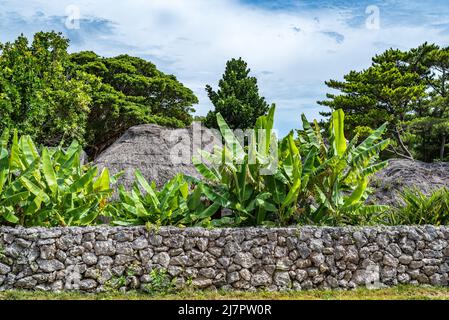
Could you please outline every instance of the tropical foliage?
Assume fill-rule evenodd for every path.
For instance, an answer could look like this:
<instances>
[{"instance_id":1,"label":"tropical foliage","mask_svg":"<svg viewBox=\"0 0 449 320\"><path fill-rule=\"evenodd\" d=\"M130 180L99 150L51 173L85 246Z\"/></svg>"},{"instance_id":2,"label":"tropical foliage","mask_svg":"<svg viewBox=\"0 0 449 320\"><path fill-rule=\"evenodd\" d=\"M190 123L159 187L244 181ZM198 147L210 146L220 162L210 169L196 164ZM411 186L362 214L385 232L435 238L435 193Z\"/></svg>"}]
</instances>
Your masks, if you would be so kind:
<instances>
[{"instance_id":1,"label":"tropical foliage","mask_svg":"<svg viewBox=\"0 0 449 320\"><path fill-rule=\"evenodd\" d=\"M119 194L120 200L116 202L108 208L109 213L112 218L112 223L118 225L139 225L148 224L152 225L199 226L205 226L209 225L211 216L219 209L218 205L202 201L202 185L200 184L191 191L188 183L183 175L179 174L166 183L161 190L157 190L154 182L148 183L139 171L135 171L135 176L136 180L131 191L127 191L123 186L119 186Z\"/></svg>"},{"instance_id":2,"label":"tropical foliage","mask_svg":"<svg viewBox=\"0 0 449 320\"><path fill-rule=\"evenodd\" d=\"M117 225L165 225L192 226L289 225L299 223L352 224L369 222L372 215L384 211L385 207L365 204L369 177L387 163L378 161L378 154L388 144L388 140L380 140L386 124L376 130L360 144L356 146L356 138L347 145L343 132L345 114L340 110L334 112L326 144L317 122L313 128L303 115L303 134L298 141L294 139L293 131L279 142L273 130L275 106L264 116L259 117L254 128L245 138L236 136L221 115L217 113L217 119L224 142L224 146L216 146L212 153L202 151L199 158L195 158L195 166L203 176L203 180L177 175L158 190L153 182L147 182L139 171L135 171L135 182L131 190L126 190L123 185L118 186L118 199L111 201L111 185L116 182L116 177L110 177L109 172L106 168L99 174L97 168L80 163L81 146L75 142L66 149L59 147L38 149L28 134L19 138L16 131L10 140L9 130L5 130L1 138L0 161L0 216L3 222L28 226L87 225L100 221L102 217ZM223 216L224 209L228 209L228 214Z\"/></svg>"},{"instance_id":3,"label":"tropical foliage","mask_svg":"<svg viewBox=\"0 0 449 320\"><path fill-rule=\"evenodd\" d=\"M7 129L16 129L23 135L30 135L36 142L51 146L59 145L61 141L66 143L75 140L79 141L91 156L95 156L131 126L139 124L152 123L173 127L182 127L190 124L192 120L193 104L199 102L192 91L181 84L175 76L162 73L152 63L139 58L123 55L111 58L102 58L92 52L82 52L70 54L67 52L69 41L56 32L40 32L35 34L31 43L22 35L13 42L0 44L0 131Z\"/></svg>"},{"instance_id":4,"label":"tropical foliage","mask_svg":"<svg viewBox=\"0 0 449 320\"><path fill-rule=\"evenodd\" d=\"M108 169L104 169L99 175L96 167L84 166L80 161L81 147L78 143L74 142L65 150L60 147L52 148L43 147L40 153L29 135L25 135L18 138L17 131L14 132L12 139L10 139L9 131L5 130L0 140L0 221L4 223L15 224L26 226L64 226L89 225L98 222L98 218L102 213L112 192L111 185L115 181L115 177L110 177Z\"/></svg>"},{"instance_id":5,"label":"tropical foliage","mask_svg":"<svg viewBox=\"0 0 449 320\"><path fill-rule=\"evenodd\" d=\"M311 126L303 114L303 131L299 139L299 145L304 158L303 171L304 180L306 184L303 188L304 193L299 201L303 203L305 199L315 199L309 205L303 204L307 207L305 218L306 222L326 224L365 224L374 219L373 215L377 215L386 210L386 206L365 204L369 191L368 184L372 175L386 166L388 162L379 160L379 153L389 145L389 140L382 140L381 138L387 126L386 122L375 130L358 145L358 134L348 143L344 134L344 112L340 109L333 112L327 136L323 137L317 121Z\"/></svg>"},{"instance_id":6,"label":"tropical foliage","mask_svg":"<svg viewBox=\"0 0 449 320\"><path fill-rule=\"evenodd\" d=\"M314 129L303 115L304 134L296 146L292 132L277 145L277 139L273 132L274 106L267 115L260 117L246 147L242 146L241 142L232 132L220 114L217 115L217 122L225 142L223 148L215 148L213 155L202 151L202 157L209 161L211 165L207 166L201 161L196 162L197 170L210 182L204 189L206 197L214 203L233 211L232 222L235 225L273 224L286 225L302 221L306 223L345 224L365 223L370 220L371 216L385 211L387 207L376 205L364 205L368 192L368 184L370 176L387 165L387 161L379 162L379 154L388 144L389 140L380 140L387 124L382 125L357 146L357 136L348 145L344 135L344 114L342 110L338 110L333 113L328 137L329 145L325 143L317 122ZM275 161L279 154L279 162Z\"/></svg>"},{"instance_id":7,"label":"tropical foliage","mask_svg":"<svg viewBox=\"0 0 449 320\"><path fill-rule=\"evenodd\" d=\"M401 224L412 225L422 225L426 224L437 225L447 225L449 222L449 190L445 188L435 190L429 195L427 195L415 188L413 189L405 189L400 195L401 206L397 208L393 208L388 214L385 223L392 225L397 225Z\"/></svg>"}]
</instances>

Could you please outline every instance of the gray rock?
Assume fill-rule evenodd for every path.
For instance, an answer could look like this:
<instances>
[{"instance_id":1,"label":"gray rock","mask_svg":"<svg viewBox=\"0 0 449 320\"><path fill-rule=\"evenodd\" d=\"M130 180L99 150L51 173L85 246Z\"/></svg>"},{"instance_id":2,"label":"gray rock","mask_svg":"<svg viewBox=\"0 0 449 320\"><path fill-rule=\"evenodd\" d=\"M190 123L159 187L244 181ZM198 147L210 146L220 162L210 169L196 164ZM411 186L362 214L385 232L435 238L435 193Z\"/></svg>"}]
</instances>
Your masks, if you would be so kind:
<instances>
[{"instance_id":1,"label":"gray rock","mask_svg":"<svg viewBox=\"0 0 449 320\"><path fill-rule=\"evenodd\" d=\"M317 252L321 252L323 249L323 241L320 239L312 239L310 243L310 249Z\"/></svg>"},{"instance_id":2,"label":"gray rock","mask_svg":"<svg viewBox=\"0 0 449 320\"><path fill-rule=\"evenodd\" d=\"M0 275L7 275L11 270L11 268L9 266L2 263L0 263Z\"/></svg>"},{"instance_id":3,"label":"gray rock","mask_svg":"<svg viewBox=\"0 0 449 320\"><path fill-rule=\"evenodd\" d=\"M324 255L320 253L315 253L315 252L311 254L310 260L312 261L313 265L317 266L317 267L324 263L325 259Z\"/></svg>"},{"instance_id":4,"label":"gray rock","mask_svg":"<svg viewBox=\"0 0 449 320\"><path fill-rule=\"evenodd\" d=\"M297 269L295 273L296 273L296 280L300 282L304 281L307 277L308 276L307 271L299 269Z\"/></svg>"},{"instance_id":5,"label":"gray rock","mask_svg":"<svg viewBox=\"0 0 449 320\"><path fill-rule=\"evenodd\" d=\"M290 276L288 272L284 272L280 271L282 272L275 272L274 277L274 282L277 286L284 287L289 287L291 284Z\"/></svg>"},{"instance_id":6,"label":"gray rock","mask_svg":"<svg viewBox=\"0 0 449 320\"><path fill-rule=\"evenodd\" d=\"M224 248L224 254L227 256L232 256L234 255L241 250L241 249L238 243L234 242L229 242L231 243L227 243Z\"/></svg>"},{"instance_id":7,"label":"gray rock","mask_svg":"<svg viewBox=\"0 0 449 320\"><path fill-rule=\"evenodd\" d=\"M80 290L84 290L89 291L95 289L97 286L98 285L96 281L92 279L86 279L81 281L80 280L79 286Z\"/></svg>"},{"instance_id":8,"label":"gray rock","mask_svg":"<svg viewBox=\"0 0 449 320\"><path fill-rule=\"evenodd\" d=\"M163 239L162 236L155 234L151 234L148 239L150 244L155 247L161 246L162 244Z\"/></svg>"},{"instance_id":9,"label":"gray rock","mask_svg":"<svg viewBox=\"0 0 449 320\"><path fill-rule=\"evenodd\" d=\"M412 269L418 269L420 268L425 264L421 261L413 261L409 264L409 268Z\"/></svg>"},{"instance_id":10,"label":"gray rock","mask_svg":"<svg viewBox=\"0 0 449 320\"><path fill-rule=\"evenodd\" d=\"M408 265L413 261L413 257L408 255L400 255L398 259L401 264Z\"/></svg>"},{"instance_id":11,"label":"gray rock","mask_svg":"<svg viewBox=\"0 0 449 320\"><path fill-rule=\"evenodd\" d=\"M172 257L170 260L170 265L179 266L184 266L191 265L191 263L189 257L185 255L178 255L180 256Z\"/></svg>"},{"instance_id":12,"label":"gray rock","mask_svg":"<svg viewBox=\"0 0 449 320\"><path fill-rule=\"evenodd\" d=\"M97 265L99 269L104 270L108 269L112 266L113 262L114 262L112 258L108 256L101 256L98 258L98 262Z\"/></svg>"},{"instance_id":13,"label":"gray rock","mask_svg":"<svg viewBox=\"0 0 449 320\"><path fill-rule=\"evenodd\" d=\"M368 241L366 237L363 233L364 232L357 231L353 233L353 236L357 246L359 247L363 247Z\"/></svg>"},{"instance_id":14,"label":"gray rock","mask_svg":"<svg viewBox=\"0 0 449 320\"><path fill-rule=\"evenodd\" d=\"M227 268L230 264L230 258L226 257L220 257L219 259L218 257L218 262L225 268Z\"/></svg>"},{"instance_id":15,"label":"gray rock","mask_svg":"<svg viewBox=\"0 0 449 320\"><path fill-rule=\"evenodd\" d=\"M203 252L207 250L208 244L208 239L206 238L200 238L196 240L196 246L197 246L199 250Z\"/></svg>"},{"instance_id":16,"label":"gray rock","mask_svg":"<svg viewBox=\"0 0 449 320\"><path fill-rule=\"evenodd\" d=\"M117 266L123 265L127 265L136 260L135 259L135 258L131 256L118 254L120 255L118 255L115 256L114 265ZM165 265L165 264L162 266L167 267L168 265L169 264ZM164 254L168 255L167 253Z\"/></svg>"},{"instance_id":17,"label":"gray rock","mask_svg":"<svg viewBox=\"0 0 449 320\"><path fill-rule=\"evenodd\" d=\"M116 249L112 240L107 240L109 241L97 241L94 246L95 253L97 256L101 255L108 256L112 256L116 253Z\"/></svg>"},{"instance_id":18,"label":"gray rock","mask_svg":"<svg viewBox=\"0 0 449 320\"><path fill-rule=\"evenodd\" d=\"M251 285L256 286L267 286L271 284L272 282L272 277L264 270L254 273L251 279Z\"/></svg>"},{"instance_id":19,"label":"gray rock","mask_svg":"<svg viewBox=\"0 0 449 320\"><path fill-rule=\"evenodd\" d=\"M182 273L183 269L182 267L170 265L168 268L168 273L172 276L174 277L177 276ZM151 281L147 281L145 282L149 282Z\"/></svg>"},{"instance_id":20,"label":"gray rock","mask_svg":"<svg viewBox=\"0 0 449 320\"><path fill-rule=\"evenodd\" d=\"M383 258L383 264L387 266L396 267L398 266L399 260L392 255L388 253L386 253Z\"/></svg>"},{"instance_id":21,"label":"gray rock","mask_svg":"<svg viewBox=\"0 0 449 320\"><path fill-rule=\"evenodd\" d=\"M153 250L149 248L142 250L139 251L139 255L140 259L143 264L147 264L150 261L154 254Z\"/></svg>"},{"instance_id":22,"label":"gray rock","mask_svg":"<svg viewBox=\"0 0 449 320\"><path fill-rule=\"evenodd\" d=\"M21 289L33 289L37 284L37 280L30 276L29 277L25 277L20 279L15 282L15 287Z\"/></svg>"},{"instance_id":23,"label":"gray rock","mask_svg":"<svg viewBox=\"0 0 449 320\"><path fill-rule=\"evenodd\" d=\"M402 252L400 248L397 244L393 243L387 247L387 251L393 255L394 257L399 258L397 257L401 256Z\"/></svg>"},{"instance_id":24,"label":"gray rock","mask_svg":"<svg viewBox=\"0 0 449 320\"><path fill-rule=\"evenodd\" d=\"M114 239L118 242L128 242L133 241L133 234L132 230L123 230L118 232L114 235Z\"/></svg>"},{"instance_id":25,"label":"gray rock","mask_svg":"<svg viewBox=\"0 0 449 320\"><path fill-rule=\"evenodd\" d=\"M239 279L240 281L240 276L239 272L235 271L233 272L228 273L227 277L227 281L230 285L231 284L238 281Z\"/></svg>"},{"instance_id":26,"label":"gray rock","mask_svg":"<svg viewBox=\"0 0 449 320\"><path fill-rule=\"evenodd\" d=\"M244 268L250 268L255 264L255 260L251 253L247 252L240 252L236 254L234 258L234 263L238 264Z\"/></svg>"},{"instance_id":27,"label":"gray rock","mask_svg":"<svg viewBox=\"0 0 449 320\"><path fill-rule=\"evenodd\" d=\"M159 264L165 268L167 268L169 264L170 260L170 256L165 252L161 252L155 255L154 255L152 259L154 263Z\"/></svg>"},{"instance_id":28,"label":"gray rock","mask_svg":"<svg viewBox=\"0 0 449 320\"><path fill-rule=\"evenodd\" d=\"M193 280L192 281L192 286L198 288L206 288L212 285L212 279L202 278L197 278Z\"/></svg>"},{"instance_id":29,"label":"gray rock","mask_svg":"<svg viewBox=\"0 0 449 320\"><path fill-rule=\"evenodd\" d=\"M214 268L203 268L199 270L199 275L205 277L203 278L214 279L215 277L215 275L216 273Z\"/></svg>"},{"instance_id":30,"label":"gray rock","mask_svg":"<svg viewBox=\"0 0 449 320\"><path fill-rule=\"evenodd\" d=\"M92 253L85 253L82 255L82 259L85 264L91 266L89 265L93 265L97 263L98 259L96 255Z\"/></svg>"},{"instance_id":31,"label":"gray rock","mask_svg":"<svg viewBox=\"0 0 449 320\"><path fill-rule=\"evenodd\" d=\"M247 269L243 269L239 271L239 272L241 279L245 280L246 281L250 281L251 279L251 272Z\"/></svg>"},{"instance_id":32,"label":"gray rock","mask_svg":"<svg viewBox=\"0 0 449 320\"><path fill-rule=\"evenodd\" d=\"M141 236L134 240L132 245L132 249L136 250L140 250L144 249L148 247L148 240L143 236Z\"/></svg>"},{"instance_id":33,"label":"gray rock","mask_svg":"<svg viewBox=\"0 0 449 320\"><path fill-rule=\"evenodd\" d=\"M184 244L185 238L183 235L173 235L168 238L167 238L162 242L170 248L182 248Z\"/></svg>"},{"instance_id":34,"label":"gray rock","mask_svg":"<svg viewBox=\"0 0 449 320\"><path fill-rule=\"evenodd\" d=\"M308 258L311 252L311 251L307 245L308 244L302 243L301 242L298 246L298 252L302 259L304 259Z\"/></svg>"},{"instance_id":35,"label":"gray rock","mask_svg":"<svg viewBox=\"0 0 449 320\"><path fill-rule=\"evenodd\" d=\"M37 262L38 265L41 270L45 272L52 272L64 269L64 264L59 261L55 259L51 260L44 260L38 259Z\"/></svg>"}]
</instances>

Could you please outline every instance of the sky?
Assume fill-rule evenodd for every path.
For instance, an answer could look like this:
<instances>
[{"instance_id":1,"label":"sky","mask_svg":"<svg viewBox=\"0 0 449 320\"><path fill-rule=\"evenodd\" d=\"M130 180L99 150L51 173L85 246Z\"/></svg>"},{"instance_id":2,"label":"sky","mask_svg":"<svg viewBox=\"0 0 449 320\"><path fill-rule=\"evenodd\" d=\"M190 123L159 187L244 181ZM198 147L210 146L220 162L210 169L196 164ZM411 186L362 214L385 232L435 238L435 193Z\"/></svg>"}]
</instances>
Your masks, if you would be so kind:
<instances>
[{"instance_id":1,"label":"sky","mask_svg":"<svg viewBox=\"0 0 449 320\"><path fill-rule=\"evenodd\" d=\"M242 57L251 69L251 75L257 77L260 91L269 103L276 103L276 128L281 136L292 129L300 127L300 114L304 113L309 119L318 118L323 108L315 102L324 99L328 89L323 82L330 79L340 79L351 70L360 70L368 67L373 56L389 48L410 49L426 41L449 47L449 0L430 0L424 1L402 0L357 1L341 0L136 0L119 1L87 0L80 1L0 0L0 42L12 41L22 33L29 37L38 31L60 31L71 40L70 51L92 50L101 55L108 57L126 53L152 61L163 72L173 74L196 94L200 102L195 106L197 115L205 115L212 107L204 89L207 83L215 89L224 71L226 60Z\"/></svg>"}]
</instances>

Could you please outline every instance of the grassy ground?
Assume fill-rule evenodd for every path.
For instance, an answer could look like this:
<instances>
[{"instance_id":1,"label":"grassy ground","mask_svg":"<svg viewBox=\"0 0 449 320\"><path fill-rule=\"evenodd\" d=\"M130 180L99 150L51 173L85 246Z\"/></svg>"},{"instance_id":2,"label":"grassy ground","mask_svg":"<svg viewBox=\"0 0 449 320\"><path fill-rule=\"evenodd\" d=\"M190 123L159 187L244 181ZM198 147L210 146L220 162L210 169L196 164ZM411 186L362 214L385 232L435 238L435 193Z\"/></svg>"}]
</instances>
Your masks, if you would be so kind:
<instances>
[{"instance_id":1,"label":"grassy ground","mask_svg":"<svg viewBox=\"0 0 449 320\"><path fill-rule=\"evenodd\" d=\"M232 300L236 299L241 300L249 299L260 300L430 300L440 299L449 300L449 288L422 287L410 286L399 286L393 288L373 290L363 289L359 289L350 291L322 290L305 291L297 292L258 292L254 293L246 292L236 292L232 293L199 291L195 292L187 291L174 294L168 294L152 295L134 292L125 293L113 292L94 294L66 293L56 293L21 291L10 291L0 292L0 300L149 300L156 299L179 300L222 300L227 299Z\"/></svg>"}]
</instances>

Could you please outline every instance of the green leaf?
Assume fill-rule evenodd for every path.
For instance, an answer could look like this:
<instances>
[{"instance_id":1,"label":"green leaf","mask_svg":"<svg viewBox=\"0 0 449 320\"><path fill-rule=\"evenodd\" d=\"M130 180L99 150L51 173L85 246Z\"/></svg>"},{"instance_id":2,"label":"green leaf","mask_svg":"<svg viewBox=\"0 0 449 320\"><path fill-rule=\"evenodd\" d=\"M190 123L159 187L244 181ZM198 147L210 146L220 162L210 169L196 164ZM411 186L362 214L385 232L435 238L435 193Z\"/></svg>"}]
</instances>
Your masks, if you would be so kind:
<instances>
[{"instance_id":1,"label":"green leaf","mask_svg":"<svg viewBox=\"0 0 449 320\"><path fill-rule=\"evenodd\" d=\"M5 148L1 147L0 150L0 195L2 194L3 188L8 177L9 171L9 156L8 152Z\"/></svg>"},{"instance_id":2,"label":"green leaf","mask_svg":"<svg viewBox=\"0 0 449 320\"><path fill-rule=\"evenodd\" d=\"M110 188L110 179L109 170L106 168L104 168L101 173L97 180L94 182L93 187L94 192L105 191L109 190Z\"/></svg>"},{"instance_id":3,"label":"green leaf","mask_svg":"<svg viewBox=\"0 0 449 320\"><path fill-rule=\"evenodd\" d=\"M57 183L56 174L53 168L53 165L50 157L47 148L42 149L42 170L46 181L49 188L52 193L52 194L56 194L58 187Z\"/></svg>"},{"instance_id":4,"label":"green leaf","mask_svg":"<svg viewBox=\"0 0 449 320\"><path fill-rule=\"evenodd\" d=\"M14 211L12 207L4 207L3 210L3 218L8 222L13 223L11 224L16 224L19 222L19 218L14 214Z\"/></svg>"},{"instance_id":5,"label":"green leaf","mask_svg":"<svg viewBox=\"0 0 449 320\"><path fill-rule=\"evenodd\" d=\"M135 176L138 182L142 187L148 195L153 207L155 208L159 208L160 204L159 200L152 186L150 186L143 176L139 169L135 171Z\"/></svg>"},{"instance_id":6,"label":"green leaf","mask_svg":"<svg viewBox=\"0 0 449 320\"><path fill-rule=\"evenodd\" d=\"M187 205L189 210L191 211L195 211L199 208L202 203L201 200L202 193L203 191L201 183L200 185L197 185L194 190L189 196L187 200Z\"/></svg>"},{"instance_id":7,"label":"green leaf","mask_svg":"<svg viewBox=\"0 0 449 320\"><path fill-rule=\"evenodd\" d=\"M93 179L97 172L97 168L96 167L92 167L88 169L88 171L71 185L69 191L73 193L76 193L82 191L87 191L89 184L92 184Z\"/></svg>"},{"instance_id":8,"label":"green leaf","mask_svg":"<svg viewBox=\"0 0 449 320\"><path fill-rule=\"evenodd\" d=\"M19 180L28 191L29 191L39 199L39 201L49 202L51 200L50 199L43 189L42 189L27 178L23 176L19 178Z\"/></svg>"},{"instance_id":9,"label":"green leaf","mask_svg":"<svg viewBox=\"0 0 449 320\"><path fill-rule=\"evenodd\" d=\"M19 144L22 151L22 157L23 159L28 165L35 161L39 156L36 147L32 141L30 136L22 136L19 141Z\"/></svg>"},{"instance_id":10,"label":"green leaf","mask_svg":"<svg viewBox=\"0 0 449 320\"><path fill-rule=\"evenodd\" d=\"M9 165L11 170L19 169L20 170L25 170L25 166L22 162L20 154L21 154L19 146L19 142L18 137L17 130L14 130L12 143L11 147L10 158L10 163Z\"/></svg>"},{"instance_id":11,"label":"green leaf","mask_svg":"<svg viewBox=\"0 0 449 320\"><path fill-rule=\"evenodd\" d=\"M344 113L342 109L338 109L332 113L332 125L334 136L334 146L335 154L339 155L339 156L343 155L346 150L347 145L346 143L346 139L344 135Z\"/></svg>"},{"instance_id":12,"label":"green leaf","mask_svg":"<svg viewBox=\"0 0 449 320\"><path fill-rule=\"evenodd\" d=\"M198 160L194 162L194 165L198 172L204 177L209 180L213 182L220 182L221 179L220 178L219 174L213 169L208 168L204 163L199 162L199 160Z\"/></svg>"},{"instance_id":13,"label":"green leaf","mask_svg":"<svg viewBox=\"0 0 449 320\"><path fill-rule=\"evenodd\" d=\"M219 127L221 133L228 147L231 151L236 160L242 160L245 155L245 153L240 143L233 133L220 113L217 113L216 118L217 116L217 123Z\"/></svg>"}]
</instances>

